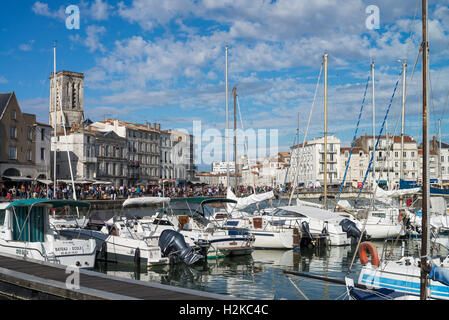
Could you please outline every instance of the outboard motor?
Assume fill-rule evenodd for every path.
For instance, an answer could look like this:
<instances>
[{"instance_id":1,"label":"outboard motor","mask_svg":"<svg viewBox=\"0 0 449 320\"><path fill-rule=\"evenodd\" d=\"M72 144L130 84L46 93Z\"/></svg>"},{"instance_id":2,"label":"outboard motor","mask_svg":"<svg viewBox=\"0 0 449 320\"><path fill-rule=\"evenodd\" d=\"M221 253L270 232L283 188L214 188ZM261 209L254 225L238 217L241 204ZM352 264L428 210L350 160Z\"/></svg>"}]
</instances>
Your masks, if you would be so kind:
<instances>
[{"instance_id":1,"label":"outboard motor","mask_svg":"<svg viewBox=\"0 0 449 320\"><path fill-rule=\"evenodd\" d=\"M354 222L348 219L343 219L339 224L342 228L343 231L347 233L347 236L351 238L351 243L356 242L362 235L361 231L359 230Z\"/></svg>"},{"instance_id":2,"label":"outboard motor","mask_svg":"<svg viewBox=\"0 0 449 320\"><path fill-rule=\"evenodd\" d=\"M308 222L304 221L301 224L301 228L304 235L305 233L305 237L301 237L301 241L300 246L301 248L306 247L307 247L310 245L314 246L313 237L310 231Z\"/></svg>"},{"instance_id":3,"label":"outboard motor","mask_svg":"<svg viewBox=\"0 0 449 320\"><path fill-rule=\"evenodd\" d=\"M158 244L162 251L162 255L166 257L170 257L170 263L176 263L180 260L184 261L188 265L194 264L196 262L205 258L202 254L197 253L194 249L185 242L183 235L176 231L167 229L162 232L159 238Z\"/></svg>"}]
</instances>

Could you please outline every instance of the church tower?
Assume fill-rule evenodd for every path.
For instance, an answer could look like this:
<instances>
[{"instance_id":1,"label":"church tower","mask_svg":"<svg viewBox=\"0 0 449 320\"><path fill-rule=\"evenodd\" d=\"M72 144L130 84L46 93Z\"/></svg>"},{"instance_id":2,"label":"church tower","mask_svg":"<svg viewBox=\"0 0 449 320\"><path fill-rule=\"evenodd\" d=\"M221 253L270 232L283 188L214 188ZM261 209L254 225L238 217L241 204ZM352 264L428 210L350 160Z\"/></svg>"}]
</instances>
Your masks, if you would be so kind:
<instances>
[{"instance_id":1,"label":"church tower","mask_svg":"<svg viewBox=\"0 0 449 320\"><path fill-rule=\"evenodd\" d=\"M71 128L74 125L81 126L84 119L83 90L84 74L70 71L60 71L56 73L56 103L57 121L58 131L64 123L67 129ZM54 83L55 79L53 72L50 78L50 100L49 121L52 127L54 123L55 93Z\"/></svg>"}]
</instances>

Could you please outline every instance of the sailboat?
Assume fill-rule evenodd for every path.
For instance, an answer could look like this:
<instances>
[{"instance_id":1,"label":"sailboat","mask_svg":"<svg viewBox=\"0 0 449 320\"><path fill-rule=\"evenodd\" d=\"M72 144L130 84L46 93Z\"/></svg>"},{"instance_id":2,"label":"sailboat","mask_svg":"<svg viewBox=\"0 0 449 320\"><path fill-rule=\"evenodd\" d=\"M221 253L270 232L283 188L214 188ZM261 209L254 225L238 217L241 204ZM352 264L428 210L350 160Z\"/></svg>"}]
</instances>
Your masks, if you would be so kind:
<instances>
[{"instance_id":1,"label":"sailboat","mask_svg":"<svg viewBox=\"0 0 449 320\"><path fill-rule=\"evenodd\" d=\"M430 226L429 222L430 204L430 184L428 172L428 155L429 151L428 146L428 106L427 88L428 66L428 50L429 46L427 38L427 32L428 28L427 21L427 0L422 0L422 33L423 37L422 48L422 65L423 101L423 175L422 198L422 228L421 251L419 258L411 256L404 256L399 259L384 259L380 262L375 245L369 242L364 242L360 244L359 253L361 261L364 265L361 270L358 282L373 288L385 288L392 289L397 292L402 292L414 295L419 295L421 300L434 299L449 299L449 256L444 256L434 259L430 258ZM367 252L371 253L371 260L369 264L367 257Z\"/></svg>"},{"instance_id":2,"label":"sailboat","mask_svg":"<svg viewBox=\"0 0 449 320\"><path fill-rule=\"evenodd\" d=\"M297 205L290 205L296 187L299 170L299 159L302 157L299 155L292 189L288 206L282 206L275 209L272 215L280 221L285 226L294 224L300 226L300 230L307 233L316 235L320 237L325 235L327 244L338 246L350 245L358 240L359 237L364 237L361 231L361 223L348 213L334 213L328 210L327 181L327 163L328 159L327 132L327 63L328 55L326 52L323 57L324 71L324 144L321 153L324 155L320 162L323 162L324 191L323 204L319 205L313 204L297 199ZM307 132L304 137L303 149L304 149ZM319 81L319 75L317 86L315 93L315 99ZM310 125L311 112L308 119Z\"/></svg>"}]
</instances>

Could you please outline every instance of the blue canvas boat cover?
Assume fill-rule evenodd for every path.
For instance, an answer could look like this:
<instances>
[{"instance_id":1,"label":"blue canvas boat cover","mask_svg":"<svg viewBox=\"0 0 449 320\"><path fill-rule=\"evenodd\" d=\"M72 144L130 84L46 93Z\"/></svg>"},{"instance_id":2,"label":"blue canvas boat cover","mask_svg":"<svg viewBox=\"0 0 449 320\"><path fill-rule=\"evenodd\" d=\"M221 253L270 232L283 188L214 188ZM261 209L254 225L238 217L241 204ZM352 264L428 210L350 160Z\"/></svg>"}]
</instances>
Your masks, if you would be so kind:
<instances>
[{"instance_id":1,"label":"blue canvas boat cover","mask_svg":"<svg viewBox=\"0 0 449 320\"><path fill-rule=\"evenodd\" d=\"M433 265L429 275L430 278L435 281L438 281L443 284L447 286L449 286L449 269L445 268L438 267L437 265Z\"/></svg>"}]
</instances>

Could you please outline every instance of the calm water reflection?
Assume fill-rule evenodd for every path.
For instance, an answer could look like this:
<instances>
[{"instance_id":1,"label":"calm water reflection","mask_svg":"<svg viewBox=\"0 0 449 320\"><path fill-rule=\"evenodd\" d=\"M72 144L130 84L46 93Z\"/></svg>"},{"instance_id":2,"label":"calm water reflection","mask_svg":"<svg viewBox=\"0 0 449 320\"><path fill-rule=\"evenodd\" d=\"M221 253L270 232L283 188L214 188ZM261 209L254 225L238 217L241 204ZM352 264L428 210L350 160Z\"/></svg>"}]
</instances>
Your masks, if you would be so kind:
<instances>
[{"instance_id":1,"label":"calm water reflection","mask_svg":"<svg viewBox=\"0 0 449 320\"><path fill-rule=\"evenodd\" d=\"M291 281L282 270L300 271L339 279L343 279L350 263L355 248L347 247L333 247L331 248L315 249L298 251L294 250L255 250L251 256L241 257L232 257L215 261L213 260L204 265L186 266L182 264L171 266L162 266L145 269L135 270L133 266L114 264L104 264L97 266L97 270L111 275L133 279L171 285L238 297L248 299L305 299L300 290L310 299L318 300L337 299L345 292L345 287L317 280L290 276ZM360 267L358 259L351 270L357 272Z\"/></svg>"}]
</instances>

